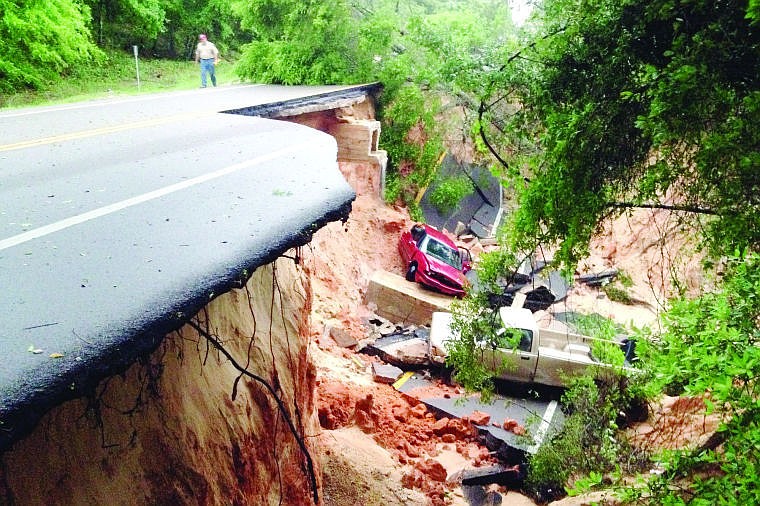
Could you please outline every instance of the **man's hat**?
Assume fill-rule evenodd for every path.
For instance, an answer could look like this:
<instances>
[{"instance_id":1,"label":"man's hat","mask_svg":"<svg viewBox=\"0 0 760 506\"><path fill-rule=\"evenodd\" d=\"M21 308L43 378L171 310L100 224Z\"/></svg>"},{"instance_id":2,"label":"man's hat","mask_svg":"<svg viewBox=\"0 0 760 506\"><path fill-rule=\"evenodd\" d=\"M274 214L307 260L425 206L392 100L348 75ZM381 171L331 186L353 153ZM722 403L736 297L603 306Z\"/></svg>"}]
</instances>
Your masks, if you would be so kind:
<instances>
[{"instance_id":1,"label":"man's hat","mask_svg":"<svg viewBox=\"0 0 760 506\"><path fill-rule=\"evenodd\" d=\"M207 38L208 37L204 34L200 34L199 37L200 40L206 40Z\"/></svg>"}]
</instances>

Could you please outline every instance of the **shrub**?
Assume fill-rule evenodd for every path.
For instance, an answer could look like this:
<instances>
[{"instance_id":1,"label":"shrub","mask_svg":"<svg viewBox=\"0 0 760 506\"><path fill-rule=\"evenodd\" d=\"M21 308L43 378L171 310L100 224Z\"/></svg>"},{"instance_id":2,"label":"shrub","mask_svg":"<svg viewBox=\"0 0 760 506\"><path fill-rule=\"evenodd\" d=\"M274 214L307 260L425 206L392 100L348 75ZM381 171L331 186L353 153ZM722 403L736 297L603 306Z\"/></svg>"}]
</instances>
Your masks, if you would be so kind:
<instances>
[{"instance_id":1,"label":"shrub","mask_svg":"<svg viewBox=\"0 0 760 506\"><path fill-rule=\"evenodd\" d=\"M446 178L432 190L430 197L430 201L440 214L447 214L456 209L463 198L474 191L474 184L465 176Z\"/></svg>"},{"instance_id":2,"label":"shrub","mask_svg":"<svg viewBox=\"0 0 760 506\"><path fill-rule=\"evenodd\" d=\"M617 286L613 284L607 284L602 287L602 290L611 301L629 305L633 304L633 300L631 296L628 291L623 288Z\"/></svg>"}]
</instances>

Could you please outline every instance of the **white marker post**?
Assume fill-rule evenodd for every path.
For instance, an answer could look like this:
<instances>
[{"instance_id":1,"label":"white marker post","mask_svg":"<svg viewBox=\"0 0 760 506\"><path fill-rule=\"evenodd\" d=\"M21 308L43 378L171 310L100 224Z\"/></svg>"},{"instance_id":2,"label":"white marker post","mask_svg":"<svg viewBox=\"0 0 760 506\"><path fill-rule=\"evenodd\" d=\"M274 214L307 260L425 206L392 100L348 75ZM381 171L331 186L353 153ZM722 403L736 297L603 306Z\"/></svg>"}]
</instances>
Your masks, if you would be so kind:
<instances>
[{"instance_id":1,"label":"white marker post","mask_svg":"<svg viewBox=\"0 0 760 506\"><path fill-rule=\"evenodd\" d=\"M136 66L136 70L137 82L138 91L140 91L140 79L139 68L138 51L138 47L137 45L133 45L133 51L135 59Z\"/></svg>"}]
</instances>

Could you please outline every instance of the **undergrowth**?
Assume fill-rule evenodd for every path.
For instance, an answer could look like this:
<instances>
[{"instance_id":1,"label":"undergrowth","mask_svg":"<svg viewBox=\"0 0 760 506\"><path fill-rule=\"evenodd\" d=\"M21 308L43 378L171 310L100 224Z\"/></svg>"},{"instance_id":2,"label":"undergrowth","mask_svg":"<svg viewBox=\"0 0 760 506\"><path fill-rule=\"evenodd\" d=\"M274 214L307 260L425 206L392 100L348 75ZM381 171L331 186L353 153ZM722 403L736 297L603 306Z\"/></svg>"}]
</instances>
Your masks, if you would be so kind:
<instances>
[{"instance_id":1,"label":"undergrowth","mask_svg":"<svg viewBox=\"0 0 760 506\"><path fill-rule=\"evenodd\" d=\"M529 460L525 490L540 501L549 501L573 492L577 486L582 488L590 482L597 485L596 477L624 474L629 475L638 473L648 462L648 456L636 450L630 445L620 427L624 420L620 415L641 403L636 394L638 390L630 387L628 378L621 374L608 373L597 379L589 375L573 379L561 399L566 418L562 427L549 442L541 446ZM605 478L607 484L612 480Z\"/></svg>"},{"instance_id":2,"label":"undergrowth","mask_svg":"<svg viewBox=\"0 0 760 506\"><path fill-rule=\"evenodd\" d=\"M463 198L474 191L474 184L465 176L447 178L440 182L431 192L430 197L430 201L440 214L444 215L450 213L456 209Z\"/></svg>"},{"instance_id":3,"label":"undergrowth","mask_svg":"<svg viewBox=\"0 0 760 506\"><path fill-rule=\"evenodd\" d=\"M71 70L70 75L54 83L49 83L42 90L0 95L0 108L10 108L44 104L69 103L85 100L114 97L124 95L193 89L200 85L199 68L192 60L182 61L146 58L139 56L138 60L140 80L140 85L138 90L136 62L133 56L122 52L112 51L106 53L100 60L89 65L82 65ZM238 78L233 71L233 63L223 61L216 69L218 84L223 85L238 82Z\"/></svg>"}]
</instances>

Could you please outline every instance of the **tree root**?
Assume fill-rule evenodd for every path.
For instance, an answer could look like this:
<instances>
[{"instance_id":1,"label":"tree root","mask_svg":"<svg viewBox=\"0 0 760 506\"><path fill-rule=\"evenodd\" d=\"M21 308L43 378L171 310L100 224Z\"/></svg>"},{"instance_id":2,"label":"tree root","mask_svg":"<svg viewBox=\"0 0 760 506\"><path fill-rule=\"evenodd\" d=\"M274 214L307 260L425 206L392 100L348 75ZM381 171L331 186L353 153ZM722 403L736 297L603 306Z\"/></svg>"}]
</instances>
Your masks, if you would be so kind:
<instances>
[{"instance_id":1,"label":"tree root","mask_svg":"<svg viewBox=\"0 0 760 506\"><path fill-rule=\"evenodd\" d=\"M305 444L304 439L298 432L292 420L283 400L279 397L272 385L265 379L249 371L245 368L238 364L229 352L224 347L215 336L203 329L199 324L192 320L187 323L200 335L206 338L208 342L228 359L235 369L239 371L241 375L245 375L263 385L275 401L282 416L287 424L290 431L293 435L306 461L308 476L312 488L314 504L319 504L319 493L316 475L312 458Z\"/></svg>"}]
</instances>

